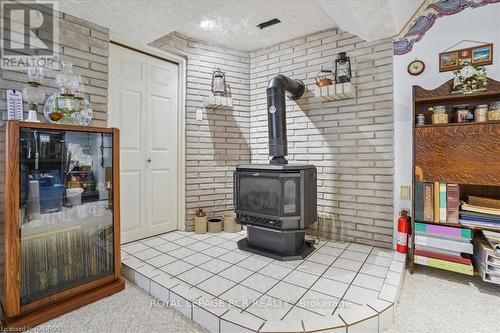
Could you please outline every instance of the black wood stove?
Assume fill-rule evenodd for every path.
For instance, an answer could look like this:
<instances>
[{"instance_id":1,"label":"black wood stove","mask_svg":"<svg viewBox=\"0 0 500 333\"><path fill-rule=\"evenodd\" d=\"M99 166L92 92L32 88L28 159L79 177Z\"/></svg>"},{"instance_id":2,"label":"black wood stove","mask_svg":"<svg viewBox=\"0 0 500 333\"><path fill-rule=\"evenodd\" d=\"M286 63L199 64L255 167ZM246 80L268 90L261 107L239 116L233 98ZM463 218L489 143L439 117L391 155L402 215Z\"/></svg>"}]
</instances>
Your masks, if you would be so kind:
<instances>
[{"instance_id":1,"label":"black wood stove","mask_svg":"<svg viewBox=\"0 0 500 333\"><path fill-rule=\"evenodd\" d=\"M299 80L292 80L282 75L278 75L270 81L267 90L269 145L269 154L272 158L269 164L254 164L238 166L234 174L234 190L235 210L237 214L237 222L247 226L247 238L240 240L237 245L241 249L281 260L303 259L315 249L312 245L307 246L305 239L305 229L316 221L317 211L317 174L316 167L312 165L300 165L288 164L286 159L287 151L285 90L290 93L289 99L299 99L304 91L304 85Z\"/></svg>"}]
</instances>

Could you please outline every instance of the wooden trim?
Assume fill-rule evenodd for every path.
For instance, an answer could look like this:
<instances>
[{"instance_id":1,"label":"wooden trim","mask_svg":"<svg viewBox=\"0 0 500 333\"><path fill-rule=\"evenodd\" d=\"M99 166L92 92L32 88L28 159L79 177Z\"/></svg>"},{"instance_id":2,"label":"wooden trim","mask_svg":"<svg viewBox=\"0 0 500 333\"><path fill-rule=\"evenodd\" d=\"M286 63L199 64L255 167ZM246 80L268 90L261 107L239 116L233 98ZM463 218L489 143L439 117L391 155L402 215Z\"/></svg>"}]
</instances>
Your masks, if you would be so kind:
<instances>
[{"instance_id":1,"label":"wooden trim","mask_svg":"<svg viewBox=\"0 0 500 333\"><path fill-rule=\"evenodd\" d=\"M451 93L453 86L453 78L447 81L435 89L429 90L423 88L419 86L412 86L413 94L413 101L418 104L423 103L438 103L450 101L474 100L492 97L497 97L500 93L500 82L489 78L487 80L487 91L482 92L468 93L470 94Z\"/></svg>"},{"instance_id":2,"label":"wooden trim","mask_svg":"<svg viewBox=\"0 0 500 333\"><path fill-rule=\"evenodd\" d=\"M19 219L19 122L14 121L12 122L7 122L6 139L5 194L4 195L5 199L4 216L5 239L4 243L5 249L5 268L5 299L4 310L7 317L19 315L20 311L20 269L19 258L20 250Z\"/></svg>"},{"instance_id":3,"label":"wooden trim","mask_svg":"<svg viewBox=\"0 0 500 333\"><path fill-rule=\"evenodd\" d=\"M132 47L119 42L115 40L110 40L110 43L120 47L122 47L135 52L158 59L164 61L177 65L178 65L178 62L173 61L163 57L158 56L146 51L141 50L137 48Z\"/></svg>"},{"instance_id":4,"label":"wooden trim","mask_svg":"<svg viewBox=\"0 0 500 333\"><path fill-rule=\"evenodd\" d=\"M116 279L120 278L121 270L121 262L120 217L120 134L119 129L114 128L113 131L113 176L112 193L113 221L114 229L113 227L114 239L114 273Z\"/></svg>"},{"instance_id":5,"label":"wooden trim","mask_svg":"<svg viewBox=\"0 0 500 333\"><path fill-rule=\"evenodd\" d=\"M22 122L15 120L11 120L7 123L12 123L17 122L19 125L19 127L26 128L42 129L55 130L71 131L88 132L99 132L112 133L114 128L96 127L92 127L72 125L60 124L39 123L31 122Z\"/></svg>"},{"instance_id":6,"label":"wooden trim","mask_svg":"<svg viewBox=\"0 0 500 333\"><path fill-rule=\"evenodd\" d=\"M59 301L66 298L71 297L88 290L111 282L116 279L112 274L98 279L57 293L32 302L21 307L21 314L24 314L28 312L32 311L45 305Z\"/></svg>"},{"instance_id":7,"label":"wooden trim","mask_svg":"<svg viewBox=\"0 0 500 333\"><path fill-rule=\"evenodd\" d=\"M89 290L85 292L63 300L51 306L44 307L19 317L8 319L5 326L11 329L26 329L35 326L69 312L91 303L97 300L107 297L124 289L125 287L125 281L122 278L96 288Z\"/></svg>"}]
</instances>

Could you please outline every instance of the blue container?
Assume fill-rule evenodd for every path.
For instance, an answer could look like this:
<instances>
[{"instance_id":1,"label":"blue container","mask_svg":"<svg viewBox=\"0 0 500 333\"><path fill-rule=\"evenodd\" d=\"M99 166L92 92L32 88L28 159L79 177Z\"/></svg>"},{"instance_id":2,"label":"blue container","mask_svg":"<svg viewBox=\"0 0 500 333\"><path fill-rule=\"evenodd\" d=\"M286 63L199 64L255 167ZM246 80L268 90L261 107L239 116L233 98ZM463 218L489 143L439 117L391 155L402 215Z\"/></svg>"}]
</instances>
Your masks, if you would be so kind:
<instances>
[{"instance_id":1,"label":"blue container","mask_svg":"<svg viewBox=\"0 0 500 333\"><path fill-rule=\"evenodd\" d=\"M63 202L63 198L65 190L65 186L62 184L57 184L50 186L40 186L40 213L48 213L60 211L62 207Z\"/></svg>"}]
</instances>

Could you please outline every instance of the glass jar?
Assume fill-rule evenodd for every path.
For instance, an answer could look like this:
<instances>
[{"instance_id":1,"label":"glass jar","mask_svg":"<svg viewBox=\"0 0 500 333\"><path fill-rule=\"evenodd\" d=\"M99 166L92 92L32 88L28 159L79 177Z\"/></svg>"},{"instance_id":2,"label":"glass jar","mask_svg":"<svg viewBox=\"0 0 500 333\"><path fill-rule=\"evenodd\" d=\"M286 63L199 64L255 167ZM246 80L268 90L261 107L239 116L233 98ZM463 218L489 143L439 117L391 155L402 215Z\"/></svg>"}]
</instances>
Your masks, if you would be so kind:
<instances>
[{"instance_id":1,"label":"glass jar","mask_svg":"<svg viewBox=\"0 0 500 333\"><path fill-rule=\"evenodd\" d=\"M416 118L416 125L419 126L425 125L425 115L421 113L422 114L418 114Z\"/></svg>"},{"instance_id":2,"label":"glass jar","mask_svg":"<svg viewBox=\"0 0 500 333\"><path fill-rule=\"evenodd\" d=\"M467 117L469 113L469 105L467 104L462 104L460 105L456 105L452 107L453 111L452 118L452 122L454 123L458 123L467 122Z\"/></svg>"},{"instance_id":3,"label":"glass jar","mask_svg":"<svg viewBox=\"0 0 500 333\"><path fill-rule=\"evenodd\" d=\"M488 121L500 121L500 101L494 101L496 102L492 102L490 106L490 111L488 111L487 116Z\"/></svg>"},{"instance_id":4,"label":"glass jar","mask_svg":"<svg viewBox=\"0 0 500 333\"><path fill-rule=\"evenodd\" d=\"M448 115L446 112L446 107L443 105L438 105L440 106L436 106L432 107L432 113L433 111L432 119L432 123L435 124L441 124L448 123Z\"/></svg>"},{"instance_id":5,"label":"glass jar","mask_svg":"<svg viewBox=\"0 0 500 333\"><path fill-rule=\"evenodd\" d=\"M487 114L489 110L489 108L487 104L482 104L476 106L474 113L475 122L486 122L487 120Z\"/></svg>"}]
</instances>

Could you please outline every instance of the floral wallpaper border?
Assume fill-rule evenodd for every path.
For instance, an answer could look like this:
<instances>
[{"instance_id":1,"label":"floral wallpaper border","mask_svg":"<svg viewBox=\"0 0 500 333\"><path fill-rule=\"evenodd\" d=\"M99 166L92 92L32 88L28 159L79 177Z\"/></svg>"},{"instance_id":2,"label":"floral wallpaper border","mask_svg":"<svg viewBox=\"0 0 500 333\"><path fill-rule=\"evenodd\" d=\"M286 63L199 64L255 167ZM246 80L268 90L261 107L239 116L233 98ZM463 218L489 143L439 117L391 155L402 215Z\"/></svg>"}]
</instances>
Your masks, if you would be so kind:
<instances>
[{"instance_id":1,"label":"floral wallpaper border","mask_svg":"<svg viewBox=\"0 0 500 333\"><path fill-rule=\"evenodd\" d=\"M394 55L403 55L411 51L414 44L422 39L424 35L433 25L437 18L444 16L453 15L467 8L475 8L489 4L500 2L500 0L439 0L429 4L417 15L419 15L415 22L410 28L394 41L393 45Z\"/></svg>"}]
</instances>

